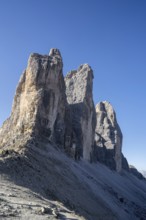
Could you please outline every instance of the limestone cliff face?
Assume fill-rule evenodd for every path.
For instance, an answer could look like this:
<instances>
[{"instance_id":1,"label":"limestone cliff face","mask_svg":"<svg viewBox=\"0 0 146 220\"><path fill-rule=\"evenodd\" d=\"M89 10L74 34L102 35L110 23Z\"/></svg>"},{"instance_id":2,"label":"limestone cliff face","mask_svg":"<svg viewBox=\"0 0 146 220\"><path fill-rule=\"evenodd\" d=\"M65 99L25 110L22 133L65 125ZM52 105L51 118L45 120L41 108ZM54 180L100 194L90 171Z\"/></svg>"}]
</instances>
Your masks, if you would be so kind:
<instances>
[{"instance_id":1,"label":"limestone cliff face","mask_svg":"<svg viewBox=\"0 0 146 220\"><path fill-rule=\"evenodd\" d=\"M98 161L104 163L112 169L113 169L119 172L122 168L122 151L121 153L122 147L122 133L118 124L117 121L115 112L112 106L109 102L105 101L106 102L101 102L96 105L96 117L97 121L95 135L95 139L97 156Z\"/></svg>"},{"instance_id":2,"label":"limestone cliff face","mask_svg":"<svg viewBox=\"0 0 146 220\"><path fill-rule=\"evenodd\" d=\"M88 64L85 64L80 66L78 70L76 70L69 72L65 78L67 100L70 107L72 118L72 142L75 146L77 151L77 155L78 157L82 156L83 158L87 160L91 160L91 158L93 150L94 140L95 126L96 124L95 109L93 101L92 91L93 79L93 72L91 68Z\"/></svg>"},{"instance_id":3,"label":"limestone cliff face","mask_svg":"<svg viewBox=\"0 0 146 220\"><path fill-rule=\"evenodd\" d=\"M64 119L65 117L66 105L65 86L63 77L62 70L63 65L61 56L59 50L55 49L51 49L50 54L45 56L37 54L32 54L29 59L27 68L22 75L19 82L13 104L12 111L10 118L6 121L0 131L0 137L1 145L5 144L9 138L13 139L15 136L30 135L40 136L55 140L59 144L63 144L64 140L65 124Z\"/></svg>"},{"instance_id":4,"label":"limestone cliff face","mask_svg":"<svg viewBox=\"0 0 146 220\"><path fill-rule=\"evenodd\" d=\"M61 54L58 49L51 49L49 55L32 54L29 59L27 68L22 75L19 82L14 99L11 115L4 123L0 131L0 148L7 147L7 149L14 148L21 146L26 146L26 143L38 139L44 139L50 141L63 148L68 155L70 155L76 159L82 157L86 160L91 161L99 160L98 161L119 172L122 168L128 171L129 170L128 163L121 152L122 144L122 134L116 119L116 115L113 108L109 102L101 102L96 105L96 113L95 110L92 93L93 81L93 72L91 68L88 64L81 65L78 70L74 70L68 73L64 80L62 71L63 65Z\"/></svg>"}]
</instances>

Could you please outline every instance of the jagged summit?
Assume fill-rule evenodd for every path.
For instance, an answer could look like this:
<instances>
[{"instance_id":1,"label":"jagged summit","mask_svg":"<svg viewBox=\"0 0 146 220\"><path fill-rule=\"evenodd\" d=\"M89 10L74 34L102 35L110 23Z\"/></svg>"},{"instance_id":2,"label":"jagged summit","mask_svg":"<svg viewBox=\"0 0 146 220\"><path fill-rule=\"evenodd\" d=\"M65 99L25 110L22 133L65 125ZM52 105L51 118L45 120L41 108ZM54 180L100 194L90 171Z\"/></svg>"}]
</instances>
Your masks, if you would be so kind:
<instances>
[{"instance_id":1,"label":"jagged summit","mask_svg":"<svg viewBox=\"0 0 146 220\"><path fill-rule=\"evenodd\" d=\"M85 98L87 95L91 97L92 97L93 77L94 78L93 74L93 70L91 68L88 64L82 64L84 65L80 65L80 66L77 70L73 70L68 73L67 74L65 78L66 88L66 90L67 100L69 104L78 103L83 102Z\"/></svg>"},{"instance_id":2,"label":"jagged summit","mask_svg":"<svg viewBox=\"0 0 146 220\"><path fill-rule=\"evenodd\" d=\"M0 130L0 148L7 148L19 147L23 144L31 139L37 138L42 139L47 138L48 140L64 149L67 154L76 159L84 158L89 161L99 161L111 168L119 172L124 168L124 169L128 170L128 164L122 153L122 133L118 124L117 121L115 112L111 104L107 101L100 102L94 108L93 93L92 95L94 77L92 68L87 64L83 64L76 70L70 71L64 79L62 70L63 64L61 54L59 50L55 48L51 48L49 55L42 55L35 53L31 54L29 58L27 67L20 79L16 92L13 103L11 115L5 122Z\"/></svg>"},{"instance_id":3,"label":"jagged summit","mask_svg":"<svg viewBox=\"0 0 146 220\"><path fill-rule=\"evenodd\" d=\"M61 57L61 53L60 53L59 49L55 48L51 48L49 54L49 56L56 56Z\"/></svg>"},{"instance_id":4,"label":"jagged summit","mask_svg":"<svg viewBox=\"0 0 146 220\"><path fill-rule=\"evenodd\" d=\"M146 188L145 181L134 168L129 168L127 161L122 154L122 133L116 119L116 114L111 104L106 101L101 102L94 106L93 96L92 92L93 86L93 71L88 64L81 65L77 70L70 71L64 79L62 70L63 64L61 55L58 49L51 49L49 55L31 54L26 69L22 75L19 82L14 99L11 115L4 123L0 131L0 178L1 190L5 189L5 192L0 193L0 216L14 216L20 219L25 212L24 218L29 214L30 219L53 219L56 217L62 219L98 220L131 220L146 219L146 209L144 206L146 198ZM15 192L19 192L22 186L22 194L8 197L6 188L11 189ZM12 208L15 209L17 203L22 203L18 211L10 212ZM77 218L73 212L68 213L70 208L80 214ZM32 197L27 193L23 194L25 188L29 189ZM31 197L33 202L22 207L22 204L27 204ZM39 212L37 212L38 203L41 204ZM9 201L8 209L2 207L6 207L7 201ZM26 202L19 198L27 198ZM4 187L4 183L8 184L8 187ZM55 207L55 211L52 211L51 207Z\"/></svg>"},{"instance_id":5,"label":"jagged summit","mask_svg":"<svg viewBox=\"0 0 146 220\"><path fill-rule=\"evenodd\" d=\"M29 58L27 67L21 77L17 87L13 103L11 115L4 123L0 131L0 148L14 148L18 150L32 139L45 139L65 150L68 155L78 160L82 158L89 161L98 161L103 163L110 168L119 172L123 169L129 171L128 163L122 154L122 140L123 136L117 121L115 112L111 104L107 101L100 102L94 108L93 93L92 95L94 77L92 68L87 64L83 64L76 70L70 71L64 79L62 70L63 64L61 54L59 50L55 48L51 48L49 55L42 55L35 53L31 54Z\"/></svg>"},{"instance_id":6,"label":"jagged summit","mask_svg":"<svg viewBox=\"0 0 146 220\"><path fill-rule=\"evenodd\" d=\"M79 73L82 74L82 72L80 73L80 70L84 70L83 69L87 71L87 69L90 73L92 77L93 78L94 78L93 71L90 65L85 63L86 64L81 64L78 68L77 70L72 70L68 72L65 78L70 78L74 76L75 77L78 72L79 75Z\"/></svg>"}]
</instances>

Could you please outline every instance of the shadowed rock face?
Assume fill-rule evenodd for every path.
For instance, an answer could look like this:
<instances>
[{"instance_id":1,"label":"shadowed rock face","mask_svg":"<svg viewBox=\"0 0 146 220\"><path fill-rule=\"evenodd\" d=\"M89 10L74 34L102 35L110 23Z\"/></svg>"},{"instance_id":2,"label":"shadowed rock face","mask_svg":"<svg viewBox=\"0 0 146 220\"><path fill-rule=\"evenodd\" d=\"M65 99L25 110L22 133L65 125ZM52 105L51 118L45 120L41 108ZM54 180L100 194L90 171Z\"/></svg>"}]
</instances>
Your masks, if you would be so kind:
<instances>
[{"instance_id":1,"label":"shadowed rock face","mask_svg":"<svg viewBox=\"0 0 146 220\"><path fill-rule=\"evenodd\" d=\"M100 103L96 105L96 117L97 121L95 133L95 141L96 145L95 150L97 153L97 160L105 164L111 168L119 172L122 168L122 155L121 151L122 145L122 134L119 126L116 119L116 115L114 110L110 103L105 101L106 102L100 102Z\"/></svg>"},{"instance_id":2,"label":"shadowed rock face","mask_svg":"<svg viewBox=\"0 0 146 220\"><path fill-rule=\"evenodd\" d=\"M73 140L74 145L75 143L78 157L83 156L84 159L89 160L91 159L92 151L93 151L94 139L95 128L96 122L95 113L95 109L93 101L92 91L93 81L93 72L91 68L88 64L85 64L80 66L78 70L76 70L69 72L65 78L67 100L70 107L72 118Z\"/></svg>"},{"instance_id":3,"label":"shadowed rock face","mask_svg":"<svg viewBox=\"0 0 146 220\"><path fill-rule=\"evenodd\" d=\"M128 162L126 158L125 158L123 154L122 155L122 169L123 169L129 172L130 171Z\"/></svg>"},{"instance_id":4,"label":"shadowed rock face","mask_svg":"<svg viewBox=\"0 0 146 220\"><path fill-rule=\"evenodd\" d=\"M143 180L141 179L145 179L146 178L142 175L143 174L139 172L133 165L129 165L129 169L132 174L137 177L137 178Z\"/></svg>"},{"instance_id":5,"label":"shadowed rock face","mask_svg":"<svg viewBox=\"0 0 146 220\"><path fill-rule=\"evenodd\" d=\"M28 63L28 65L21 77L17 88L13 104L12 111L10 118L6 121L0 131L0 141L2 145L6 143L8 138L15 139L15 136L30 135L40 136L55 140L59 144L63 144L64 140L65 124L64 120L65 116L66 100L64 79L63 78L62 69L63 65L61 56L59 50L55 49L51 49L49 55L31 54Z\"/></svg>"}]
</instances>

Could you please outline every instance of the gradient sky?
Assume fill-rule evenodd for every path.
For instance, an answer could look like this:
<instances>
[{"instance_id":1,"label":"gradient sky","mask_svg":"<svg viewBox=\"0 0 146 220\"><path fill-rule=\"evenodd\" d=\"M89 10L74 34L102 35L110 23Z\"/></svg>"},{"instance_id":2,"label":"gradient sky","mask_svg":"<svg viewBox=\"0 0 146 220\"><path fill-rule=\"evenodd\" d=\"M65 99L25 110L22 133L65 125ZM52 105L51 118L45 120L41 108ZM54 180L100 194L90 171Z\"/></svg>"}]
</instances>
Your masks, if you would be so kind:
<instances>
[{"instance_id":1,"label":"gradient sky","mask_svg":"<svg viewBox=\"0 0 146 220\"><path fill-rule=\"evenodd\" d=\"M50 48L60 48L64 63L64 76L70 70L78 68L80 64L89 63L94 72L94 98L95 104L100 101L107 100L111 102L117 114L117 119L123 133L123 154L127 157L128 161L139 169L146 169L146 67L146 0L0 0L0 125L10 114L12 102L15 92L16 86L22 72L26 67L28 58L31 52L36 52L48 55Z\"/></svg>"}]
</instances>

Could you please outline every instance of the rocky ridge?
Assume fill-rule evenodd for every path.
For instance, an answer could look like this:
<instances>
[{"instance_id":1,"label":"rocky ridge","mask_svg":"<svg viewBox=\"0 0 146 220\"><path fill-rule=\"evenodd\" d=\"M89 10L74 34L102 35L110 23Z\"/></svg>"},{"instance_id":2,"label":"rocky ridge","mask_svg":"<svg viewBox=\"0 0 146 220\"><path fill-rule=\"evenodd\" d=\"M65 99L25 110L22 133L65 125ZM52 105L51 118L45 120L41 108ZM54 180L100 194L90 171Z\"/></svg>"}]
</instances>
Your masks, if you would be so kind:
<instances>
[{"instance_id":1,"label":"rocky ridge","mask_svg":"<svg viewBox=\"0 0 146 220\"><path fill-rule=\"evenodd\" d=\"M37 140L44 139L49 142L55 144L65 151L70 156L77 160L81 158L91 162L95 162L98 161L103 163L111 169L121 172L124 169L130 171L128 163L122 152L122 133L116 119L116 114L111 104L107 101L98 103L95 109L92 92L93 88L93 71L88 64L81 65L77 70L73 70L68 73L64 79L63 73L63 62L59 49L51 49L49 55L42 55L35 53L30 55L27 67L21 77L17 87L13 103L11 115L4 123L0 131L0 147L6 151L15 148L16 151L27 150L23 146L30 142L37 142Z\"/></svg>"},{"instance_id":2,"label":"rocky ridge","mask_svg":"<svg viewBox=\"0 0 146 220\"><path fill-rule=\"evenodd\" d=\"M91 68L88 64L81 65L78 70L70 71L64 79L62 70L63 66L62 58L58 49L51 49L49 55L32 54L29 59L27 68L22 75L17 88L10 117L4 123L0 131L0 173L6 176L17 185L21 185L34 191L49 199L54 199L61 202L67 207L74 210L87 219L109 219L125 219L130 220L131 218L137 220L146 218L146 209L143 205L146 191L144 178L140 178L142 182L132 175L127 161L122 154L122 133L117 122L115 111L109 102L101 102L94 107L92 92L93 82L93 72ZM132 172L135 176L139 177L136 172ZM113 174L111 170L118 171ZM102 164L106 165L109 168L105 168ZM139 197L133 202L137 195ZM128 191L130 187L130 195Z\"/></svg>"}]
</instances>

